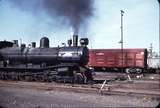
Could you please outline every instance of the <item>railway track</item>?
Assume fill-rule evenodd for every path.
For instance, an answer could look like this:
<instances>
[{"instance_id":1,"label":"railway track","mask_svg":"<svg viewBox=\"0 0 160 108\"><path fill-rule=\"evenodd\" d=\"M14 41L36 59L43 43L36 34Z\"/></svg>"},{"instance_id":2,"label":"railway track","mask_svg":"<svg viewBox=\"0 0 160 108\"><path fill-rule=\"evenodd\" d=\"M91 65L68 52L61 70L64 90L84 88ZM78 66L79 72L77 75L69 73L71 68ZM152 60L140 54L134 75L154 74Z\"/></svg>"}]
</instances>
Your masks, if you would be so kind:
<instances>
[{"instance_id":1,"label":"railway track","mask_svg":"<svg viewBox=\"0 0 160 108\"><path fill-rule=\"evenodd\" d=\"M129 76L133 79L140 80L138 79L143 80L148 80L146 81L150 80L153 81L153 80L157 81L158 79L160 82L160 74L156 73L158 74L154 74L150 73L152 74L146 73L140 73L142 74L136 73L129 73L131 74L116 72L95 72L95 78L98 79L104 80L105 79L110 79L117 78L126 79L128 74L129 75L131 75Z\"/></svg>"},{"instance_id":2,"label":"railway track","mask_svg":"<svg viewBox=\"0 0 160 108\"><path fill-rule=\"evenodd\" d=\"M141 85L136 84L124 82L125 83L115 82L107 82L107 83L102 90L101 88L102 84L94 84L90 85L82 84L73 84L55 83L56 82L51 83L37 82L33 82L15 81L4 81L0 80L0 87L5 87L18 88L16 87L20 88L33 89L42 90L55 91L53 90L72 92L89 93L99 93L105 95L123 95L140 96L150 96L148 97L153 98L160 99L160 94L159 89L160 91L159 87L157 87L149 88L149 86L145 87L141 87ZM152 83L148 84L151 85L152 85Z\"/></svg>"}]
</instances>

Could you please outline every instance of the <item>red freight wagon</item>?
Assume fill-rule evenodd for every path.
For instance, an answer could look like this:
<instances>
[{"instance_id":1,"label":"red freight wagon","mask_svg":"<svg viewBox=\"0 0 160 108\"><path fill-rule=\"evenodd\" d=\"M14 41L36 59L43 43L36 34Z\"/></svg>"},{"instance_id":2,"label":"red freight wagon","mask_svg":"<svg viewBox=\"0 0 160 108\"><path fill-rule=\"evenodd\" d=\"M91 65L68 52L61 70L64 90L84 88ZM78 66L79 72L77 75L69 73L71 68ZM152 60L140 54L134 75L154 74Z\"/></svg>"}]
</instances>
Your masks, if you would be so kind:
<instances>
[{"instance_id":1,"label":"red freight wagon","mask_svg":"<svg viewBox=\"0 0 160 108\"><path fill-rule=\"evenodd\" d=\"M143 69L147 67L147 49L123 49L123 53L121 49L90 49L89 54L89 61L88 66L93 68L96 69L134 69L132 68L139 69ZM122 66L122 61L123 60L123 64ZM122 55L123 55L123 59L122 59Z\"/></svg>"}]
</instances>

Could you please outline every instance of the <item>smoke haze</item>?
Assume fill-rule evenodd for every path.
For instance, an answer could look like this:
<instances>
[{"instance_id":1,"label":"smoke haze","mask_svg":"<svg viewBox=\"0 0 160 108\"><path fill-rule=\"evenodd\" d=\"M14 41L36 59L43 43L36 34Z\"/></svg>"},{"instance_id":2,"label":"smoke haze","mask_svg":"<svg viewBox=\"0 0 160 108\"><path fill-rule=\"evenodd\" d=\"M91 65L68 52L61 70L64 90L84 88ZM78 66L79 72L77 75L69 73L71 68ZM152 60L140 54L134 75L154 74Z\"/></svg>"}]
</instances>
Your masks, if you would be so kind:
<instances>
[{"instance_id":1,"label":"smoke haze","mask_svg":"<svg viewBox=\"0 0 160 108\"><path fill-rule=\"evenodd\" d=\"M82 25L86 24L89 19L93 14L93 0L9 0L9 2L15 6L15 7L21 9L19 10L30 12L34 15L38 17L38 14L39 16L41 12L45 12L48 16L50 16L52 20L56 20L59 19L58 22L61 21L65 24L66 24L70 27L72 27L74 34L78 34L79 30Z\"/></svg>"}]
</instances>

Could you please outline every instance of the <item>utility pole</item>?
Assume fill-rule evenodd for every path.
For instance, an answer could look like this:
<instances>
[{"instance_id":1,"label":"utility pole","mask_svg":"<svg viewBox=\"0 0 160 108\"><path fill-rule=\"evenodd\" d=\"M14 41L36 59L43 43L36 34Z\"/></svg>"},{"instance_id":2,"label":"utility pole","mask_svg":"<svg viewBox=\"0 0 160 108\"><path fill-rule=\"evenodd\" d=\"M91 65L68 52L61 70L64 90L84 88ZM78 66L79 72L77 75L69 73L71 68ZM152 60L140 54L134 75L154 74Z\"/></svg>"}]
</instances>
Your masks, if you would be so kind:
<instances>
[{"instance_id":1,"label":"utility pole","mask_svg":"<svg viewBox=\"0 0 160 108\"><path fill-rule=\"evenodd\" d=\"M159 69L160 67L160 25L159 28L159 34L158 32L159 36ZM159 26L160 24L160 0L157 0L159 4Z\"/></svg>"},{"instance_id":2,"label":"utility pole","mask_svg":"<svg viewBox=\"0 0 160 108\"><path fill-rule=\"evenodd\" d=\"M122 57L121 55L122 59L122 70L121 71L123 72L124 63L123 62L123 17L124 11L123 10L119 10L121 11L121 28L120 26L121 30L121 42L120 40L121 46L121 51Z\"/></svg>"}]
</instances>

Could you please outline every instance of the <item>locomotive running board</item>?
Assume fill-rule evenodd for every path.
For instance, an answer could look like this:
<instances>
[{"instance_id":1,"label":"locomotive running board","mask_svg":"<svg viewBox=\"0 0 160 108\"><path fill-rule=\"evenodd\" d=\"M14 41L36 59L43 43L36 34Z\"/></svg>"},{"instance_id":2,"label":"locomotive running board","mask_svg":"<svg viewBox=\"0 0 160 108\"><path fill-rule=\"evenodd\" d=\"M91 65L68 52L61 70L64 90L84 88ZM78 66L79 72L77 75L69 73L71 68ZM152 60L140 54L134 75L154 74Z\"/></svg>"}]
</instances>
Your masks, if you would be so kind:
<instances>
[{"instance_id":1,"label":"locomotive running board","mask_svg":"<svg viewBox=\"0 0 160 108\"><path fill-rule=\"evenodd\" d=\"M25 71L25 72L29 71L34 72L38 72L48 70L53 70L64 67L69 67L78 66L75 64L59 64L61 65L51 66L40 68L31 68L23 67L25 68L19 67L20 68L12 67L0 67L0 71L15 71L20 72Z\"/></svg>"}]
</instances>

